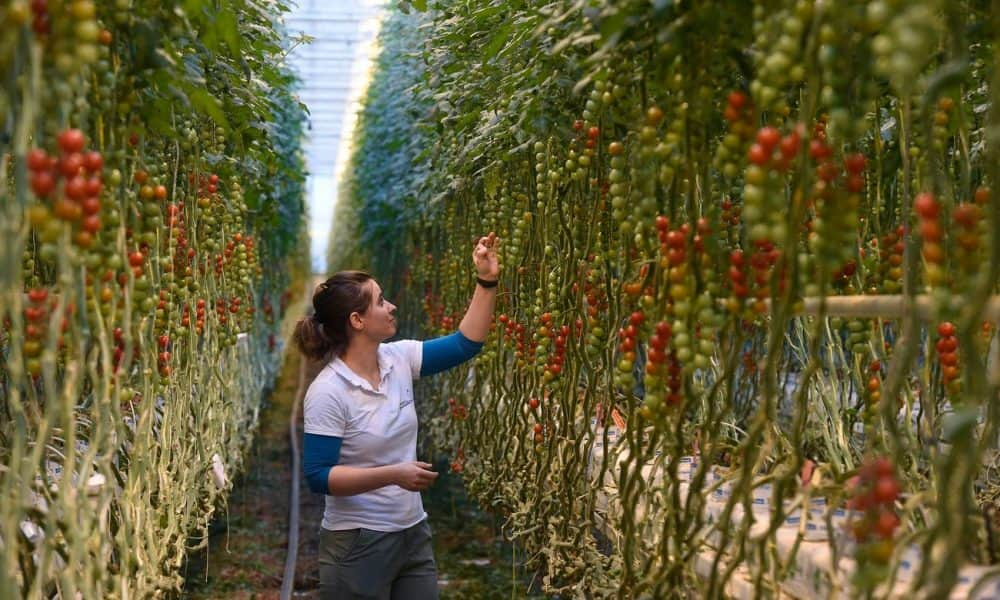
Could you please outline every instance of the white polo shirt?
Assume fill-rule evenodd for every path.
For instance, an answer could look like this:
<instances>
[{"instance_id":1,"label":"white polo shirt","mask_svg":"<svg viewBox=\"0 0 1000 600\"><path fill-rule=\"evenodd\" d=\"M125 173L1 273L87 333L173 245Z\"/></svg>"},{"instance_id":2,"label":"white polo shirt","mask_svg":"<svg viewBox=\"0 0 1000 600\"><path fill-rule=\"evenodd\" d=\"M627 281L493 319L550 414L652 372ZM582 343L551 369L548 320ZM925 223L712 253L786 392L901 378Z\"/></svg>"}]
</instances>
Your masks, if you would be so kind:
<instances>
[{"instance_id":1,"label":"white polo shirt","mask_svg":"<svg viewBox=\"0 0 1000 600\"><path fill-rule=\"evenodd\" d=\"M377 352L381 378L378 391L353 371L339 358L334 358L317 376L308 388L304 400L304 433L341 437L342 445L338 464L355 467L373 467L415 461L418 425L413 396L413 380L419 377L422 358L422 341L403 340L380 345ZM404 530L427 518L419 492L410 492L394 484L353 496L326 496L322 528L329 530L343 530L359 528L388 532Z\"/></svg>"}]
</instances>

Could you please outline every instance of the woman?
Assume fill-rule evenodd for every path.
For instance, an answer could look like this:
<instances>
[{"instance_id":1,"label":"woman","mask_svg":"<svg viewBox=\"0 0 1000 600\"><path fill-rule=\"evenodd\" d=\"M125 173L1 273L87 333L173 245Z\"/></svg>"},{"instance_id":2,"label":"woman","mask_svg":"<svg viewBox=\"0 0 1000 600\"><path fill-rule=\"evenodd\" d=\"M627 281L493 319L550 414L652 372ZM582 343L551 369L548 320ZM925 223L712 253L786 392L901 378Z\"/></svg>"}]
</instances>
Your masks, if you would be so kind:
<instances>
[{"instance_id":1,"label":"woman","mask_svg":"<svg viewBox=\"0 0 1000 600\"><path fill-rule=\"evenodd\" d=\"M320 542L321 597L325 599L369 598L419 600L438 597L437 574L431 543L431 534L419 494L438 478L431 464L416 460L417 418L413 403L412 380L453 367L476 355L487 338L495 305L498 271L496 235L492 233L479 239L472 254L478 280L472 299L456 333L425 342L410 340L383 343L396 333L395 306L384 298L377 282L366 273L355 271L338 272L319 287L313 296L314 316L299 321L293 338L308 358L329 361L310 385L304 400L304 473L311 490L327 495Z\"/></svg>"}]
</instances>

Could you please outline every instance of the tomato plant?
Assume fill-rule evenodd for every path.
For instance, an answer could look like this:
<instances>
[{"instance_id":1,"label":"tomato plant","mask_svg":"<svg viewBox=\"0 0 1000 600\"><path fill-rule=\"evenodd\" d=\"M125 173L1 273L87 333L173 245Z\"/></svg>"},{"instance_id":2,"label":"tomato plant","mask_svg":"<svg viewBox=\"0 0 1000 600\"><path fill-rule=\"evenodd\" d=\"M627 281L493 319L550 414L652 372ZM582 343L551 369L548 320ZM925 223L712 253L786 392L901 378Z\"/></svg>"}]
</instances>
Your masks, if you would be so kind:
<instances>
[{"instance_id":1,"label":"tomato plant","mask_svg":"<svg viewBox=\"0 0 1000 600\"><path fill-rule=\"evenodd\" d=\"M756 596L795 584L811 551L787 545L782 522L809 514L809 501L822 500L832 520L819 527L833 556L846 556L856 570L822 568L814 595L878 592L891 576L901 586L945 597L973 567L997 560L979 513L996 503L998 484L993 471L1000 356L994 326L1000 312L1000 206L991 191L1000 163L988 132L996 123L995 21L986 2L855 0L833 4L810 1L680 3L616 2L429 3L424 13L391 16L383 34L384 51L360 120L360 139L338 208L336 265L367 265L394 289L413 337L452 331L469 297L468 244L484 231L497 231L504 244L498 325L474 369L425 390L430 444L462 456L461 470L471 493L498 509L553 593L665 597L682 589L700 597L720 597L745 566ZM867 456L889 457L892 477L871 477L866 460ZM859 502L863 516L834 525L833 514ZM595 522L617 542L609 554L590 533ZM908 552L922 555L916 574L897 576ZM462 407L462 419L446 419L445 398ZM806 487L798 477L806 463L816 465ZM766 484L770 511L755 511ZM706 559L713 567L699 577L695 567Z\"/></svg>"},{"instance_id":2,"label":"tomato plant","mask_svg":"<svg viewBox=\"0 0 1000 600\"><path fill-rule=\"evenodd\" d=\"M281 63L288 43L276 20L283 6L241 1L187 2L181 8L142 0L114 3L9 0L0 4L0 61L6 74L0 86L0 263L0 438L0 541L6 549L0 562L0 597L66 597L155 596L176 589L187 543L203 535L226 490L205 476L216 454L229 469L238 470L255 426L262 390L274 373L280 353L273 342L289 300L286 291L306 276L303 224L303 165L298 152L304 121L304 110L291 93L296 79Z\"/></svg>"}]
</instances>

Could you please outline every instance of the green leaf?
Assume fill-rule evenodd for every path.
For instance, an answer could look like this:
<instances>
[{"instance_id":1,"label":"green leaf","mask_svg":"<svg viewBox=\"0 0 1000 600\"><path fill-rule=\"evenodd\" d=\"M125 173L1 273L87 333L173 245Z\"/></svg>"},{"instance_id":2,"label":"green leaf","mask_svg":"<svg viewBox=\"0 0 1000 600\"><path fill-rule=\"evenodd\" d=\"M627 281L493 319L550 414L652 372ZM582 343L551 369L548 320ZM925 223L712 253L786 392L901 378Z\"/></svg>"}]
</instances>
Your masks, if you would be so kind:
<instances>
[{"instance_id":1,"label":"green leaf","mask_svg":"<svg viewBox=\"0 0 1000 600\"><path fill-rule=\"evenodd\" d=\"M626 16L624 12L619 12L608 17L601 22L599 29L601 34L604 39L617 39L625 29L626 25Z\"/></svg>"},{"instance_id":2,"label":"green leaf","mask_svg":"<svg viewBox=\"0 0 1000 600\"><path fill-rule=\"evenodd\" d=\"M215 98L206 90L202 88L196 88L189 90L188 95L193 106L214 120L217 124L225 129L229 130L229 123L219 101Z\"/></svg>"},{"instance_id":3,"label":"green leaf","mask_svg":"<svg viewBox=\"0 0 1000 600\"><path fill-rule=\"evenodd\" d=\"M425 12L427 8L426 0L412 0L412 4L415 9L420 12Z\"/></svg>"},{"instance_id":4,"label":"green leaf","mask_svg":"<svg viewBox=\"0 0 1000 600\"><path fill-rule=\"evenodd\" d=\"M167 99L161 97L155 101L147 110L143 111L143 118L147 130L165 137L170 137L173 133L173 127L169 117L170 113L171 102Z\"/></svg>"},{"instance_id":5,"label":"green leaf","mask_svg":"<svg viewBox=\"0 0 1000 600\"><path fill-rule=\"evenodd\" d=\"M508 41L510 32L512 28L512 24L508 23L499 29L483 49L483 58L484 62L489 60L496 56L499 51L505 46Z\"/></svg>"},{"instance_id":6,"label":"green leaf","mask_svg":"<svg viewBox=\"0 0 1000 600\"><path fill-rule=\"evenodd\" d=\"M237 19L235 14L229 9L224 6L217 14L216 25L218 33L227 45L232 56L237 57L241 56L241 38Z\"/></svg>"}]
</instances>

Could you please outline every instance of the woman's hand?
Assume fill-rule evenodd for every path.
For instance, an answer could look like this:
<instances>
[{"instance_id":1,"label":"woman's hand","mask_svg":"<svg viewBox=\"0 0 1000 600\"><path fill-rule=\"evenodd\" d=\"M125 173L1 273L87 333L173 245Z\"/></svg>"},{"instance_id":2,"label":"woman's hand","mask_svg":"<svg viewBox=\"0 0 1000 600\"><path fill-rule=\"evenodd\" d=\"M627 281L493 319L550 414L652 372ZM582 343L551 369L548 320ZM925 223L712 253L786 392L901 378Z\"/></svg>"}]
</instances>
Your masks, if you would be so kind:
<instances>
[{"instance_id":1,"label":"woman's hand","mask_svg":"<svg viewBox=\"0 0 1000 600\"><path fill-rule=\"evenodd\" d=\"M431 464L418 461L413 462L403 463L395 465L396 471L394 479L394 483L406 490L414 492L418 492L428 488L435 481L439 474L431 469Z\"/></svg>"},{"instance_id":2,"label":"woman's hand","mask_svg":"<svg viewBox=\"0 0 1000 600\"><path fill-rule=\"evenodd\" d=\"M497 249L499 242L495 232L490 232L488 236L481 237L478 241L473 252L472 258L479 278L492 281L498 279L499 273L499 265L497 255Z\"/></svg>"}]
</instances>

